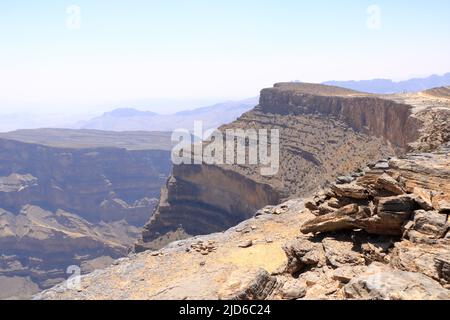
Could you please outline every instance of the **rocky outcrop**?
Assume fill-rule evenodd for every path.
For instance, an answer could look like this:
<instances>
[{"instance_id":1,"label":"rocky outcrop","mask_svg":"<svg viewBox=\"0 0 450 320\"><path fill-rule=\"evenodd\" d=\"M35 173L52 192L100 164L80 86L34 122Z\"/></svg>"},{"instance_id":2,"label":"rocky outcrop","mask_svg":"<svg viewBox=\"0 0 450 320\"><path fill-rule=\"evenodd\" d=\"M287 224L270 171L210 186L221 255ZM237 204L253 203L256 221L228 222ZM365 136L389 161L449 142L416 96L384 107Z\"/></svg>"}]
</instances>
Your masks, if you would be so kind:
<instances>
[{"instance_id":1,"label":"rocky outcrop","mask_svg":"<svg viewBox=\"0 0 450 320\"><path fill-rule=\"evenodd\" d=\"M320 187L326 186L342 174L355 171L374 159L379 159L413 150L433 150L450 139L450 130L447 125L450 114L450 100L444 97L446 90L437 95L430 91L422 93L398 95L372 95L341 88L311 84L280 83L261 92L259 105L232 123L218 128L223 132L229 129L278 129L280 133L280 164L278 173L270 177L260 175L260 166L244 164L236 165L184 165L176 166L162 193L159 206L145 228L136 250L156 249L170 242L190 235L205 234L225 229L249 217L256 208L276 204L290 198L307 196ZM390 181L384 182L396 194L401 193ZM387 219L402 221L398 216L386 216ZM358 192L353 185L351 192ZM449 205L444 199L443 206ZM345 192L341 186L340 191Z\"/></svg>"},{"instance_id":2,"label":"rocky outcrop","mask_svg":"<svg viewBox=\"0 0 450 320\"><path fill-rule=\"evenodd\" d=\"M213 178L196 198L202 199L197 206L217 203L224 208L221 198L212 196L223 184L242 177L269 186L281 201L293 197L278 205L268 205L254 212L254 217L222 232L189 238L171 243L160 250L137 253L118 261L111 267L82 277L79 289L70 289L65 282L38 295L36 299L336 299L450 299L449 272L449 222L448 199L450 149L446 139L448 127L434 127L442 132L431 132L423 115L435 111L434 102L442 109L434 95L424 94L401 96L371 96L337 88L305 85L279 85L268 93L273 95L272 105L279 96L282 102L269 111L261 110L262 104L230 126L259 128L265 126L281 128L286 138L281 144L281 169L278 175L268 178L258 176L258 167L236 166L204 168L175 167L174 173L162 195L164 212L157 211L146 231L159 224L176 239L189 224L188 217L183 215L182 199L188 199L190 206L195 200L189 197L188 190L197 190L211 175L193 174L206 169L216 179L215 170L222 170L219 187L214 187ZM381 112L386 120L392 121L389 115L397 108L405 112L406 118L400 117L391 124L400 135L393 137L384 123L380 124L384 129L378 131L372 119L369 126L358 127L358 121L342 110L357 110L367 99L382 109L368 109ZM393 157L384 155L395 150L388 145L416 150ZM177 214L170 206L178 202L178 220L182 225L173 226L170 216ZM143 249L149 248L159 227L146 234L148 242L141 245ZM328 101L320 112L307 103L313 101ZM315 188L324 187L306 199L295 197ZM435 122L449 121L444 111ZM241 194L242 198L255 199L255 190L250 194ZM337 135L327 142L322 139L330 132ZM439 137L439 150L429 139ZM346 150L344 141L352 141L353 147ZM367 140L369 132L378 136ZM182 190L185 176L188 188ZM391 110L382 110L385 102ZM367 157L367 163L358 163ZM373 163L374 158L384 159Z\"/></svg>"},{"instance_id":3,"label":"rocky outcrop","mask_svg":"<svg viewBox=\"0 0 450 320\"><path fill-rule=\"evenodd\" d=\"M155 203L151 200L159 196L160 188L170 168L170 157L168 151L154 150L142 150L132 151L124 149L112 148L86 149L56 148L7 140L0 140L0 202L2 208L16 212L23 206L29 204L35 204L47 209L61 209L77 214L91 222L108 221L118 221L124 219L135 225L142 225L148 217L148 212Z\"/></svg>"},{"instance_id":4,"label":"rocky outcrop","mask_svg":"<svg viewBox=\"0 0 450 320\"><path fill-rule=\"evenodd\" d=\"M71 142L66 148L20 142L15 140L0 139L0 276L27 278L43 288L47 288L67 278L66 269L72 265L79 266L83 272L82 265L90 261L97 261L92 264L102 268L108 264L100 262L126 255L140 234L139 229L146 221L156 204L160 189L170 170L170 153L165 147L160 150L130 150L126 148L104 147L78 148L76 142L79 137L72 131ZM81 132L82 144L106 143L103 133L98 136L91 132L86 136ZM88 141L97 137L100 141ZM35 139L40 134L37 129ZM120 143L120 133L116 141Z\"/></svg>"},{"instance_id":5,"label":"rocky outcrop","mask_svg":"<svg viewBox=\"0 0 450 320\"><path fill-rule=\"evenodd\" d=\"M395 158L383 164L384 170L379 169L381 163L376 164L372 169L368 168L364 175L347 184L335 184L320 197L310 200L307 205L318 216L302 226L302 232L309 233L329 232L337 230L362 229L372 234L401 236L405 231L421 232L429 237L438 239L444 237L447 231L447 213L446 201L450 196L450 168L447 148L443 148L440 152L424 154L414 154L401 158ZM320 208L329 208L329 212L323 213ZM406 227L404 224L411 221Z\"/></svg>"},{"instance_id":6,"label":"rocky outcrop","mask_svg":"<svg viewBox=\"0 0 450 320\"><path fill-rule=\"evenodd\" d=\"M146 249L158 249L172 241L181 239L189 235L196 235L221 231L225 228L236 225L243 220L249 219L260 208L261 204L274 204L280 201L279 195L270 185L257 182L233 171L227 171L220 167L203 165L202 166L182 165L174 168L173 175L168 181L162 193L158 209L144 229L142 236L142 241L136 247L138 251ZM160 239L161 235L166 235L173 231L179 231L164 239Z\"/></svg>"},{"instance_id":7,"label":"rocky outcrop","mask_svg":"<svg viewBox=\"0 0 450 320\"><path fill-rule=\"evenodd\" d=\"M366 272L352 279L344 288L345 297L352 299L377 300L450 300L449 291L443 288L435 281L420 273L415 273L389 269L383 266L373 264L369 267Z\"/></svg>"},{"instance_id":8,"label":"rocky outcrop","mask_svg":"<svg viewBox=\"0 0 450 320\"><path fill-rule=\"evenodd\" d=\"M146 251L117 260L111 267L82 276L79 288L71 288L66 282L58 285L37 295L35 299L181 299L271 299L282 294L290 298L299 290L295 283L285 283L290 279L277 273L283 271L287 262L287 258L282 248L283 244L295 237L302 222L311 217L310 213L303 214L303 201L293 200L279 206L266 208L257 214L257 217L249 219L224 232L196 237L174 242L159 251ZM251 242L250 246L241 247L244 242Z\"/></svg>"},{"instance_id":9,"label":"rocky outcrop","mask_svg":"<svg viewBox=\"0 0 450 320\"><path fill-rule=\"evenodd\" d=\"M226 229L252 215L255 210L267 205L274 205L290 198L308 195L319 187L327 184L341 174L355 170L371 160L391 155L404 148L419 135L418 130L420 121L412 116L412 107L389 100L332 87L305 84L299 85L277 84L274 88L262 90L259 106L242 116L236 121L219 129L223 132L230 129L278 129L280 133L280 166L277 174L267 177L260 174L260 165L182 165L174 167L172 175L163 191L159 206L144 230L142 240L137 246L137 250L155 249L173 240L180 239L179 235L189 235L205 234ZM164 241L160 240L167 234L172 234ZM198 223L197 215L204 223Z\"/></svg>"},{"instance_id":10,"label":"rocky outcrop","mask_svg":"<svg viewBox=\"0 0 450 320\"><path fill-rule=\"evenodd\" d=\"M422 209L420 200L416 203L417 195L408 191L407 182L395 164L408 160L411 165L419 155L415 154L376 163L350 183L363 188L367 196L361 199L359 190L353 198L348 186L340 184L317 194L309 200L293 199L276 206L268 206L256 212L254 217L224 232L177 241L158 251L148 251L130 256L119 261L110 268L81 277L79 289L68 288L66 282L36 296L35 299L281 299L285 300L306 299L435 300L450 300L449 265L450 249L448 235L450 226L447 213L439 213L434 208ZM398 212L411 212L396 229L382 219L367 220L367 215L354 215L364 206L372 208L371 214L375 216L386 210L394 214ZM448 151L421 155L441 178L448 169ZM343 217L345 212L351 217L352 224L332 223L323 229L320 218L333 215L338 216L334 212L322 214L318 208L325 203ZM424 182L431 170L424 170L420 174ZM312 235L306 228L310 228L315 223L319 226ZM338 195L332 190L346 189L345 195ZM430 174L428 188L435 184ZM378 198L378 206L368 204L373 201ZM383 232L384 226L390 232Z\"/></svg>"}]
</instances>

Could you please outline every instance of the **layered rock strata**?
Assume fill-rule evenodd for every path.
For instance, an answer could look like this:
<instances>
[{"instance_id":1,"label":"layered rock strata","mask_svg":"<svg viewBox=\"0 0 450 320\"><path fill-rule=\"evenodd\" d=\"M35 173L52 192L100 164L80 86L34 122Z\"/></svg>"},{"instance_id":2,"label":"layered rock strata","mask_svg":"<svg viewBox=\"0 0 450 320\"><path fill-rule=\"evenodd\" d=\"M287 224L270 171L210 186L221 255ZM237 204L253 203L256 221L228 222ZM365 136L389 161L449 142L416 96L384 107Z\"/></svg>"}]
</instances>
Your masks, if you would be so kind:
<instances>
[{"instance_id":1,"label":"layered rock strata","mask_svg":"<svg viewBox=\"0 0 450 320\"><path fill-rule=\"evenodd\" d=\"M0 276L6 277L4 282L15 283L24 288L23 283L31 281L46 289L71 275L66 273L68 266L75 265L85 272L108 265L113 259L126 255L140 234L139 228L145 223L157 202L160 190L171 168L169 146L165 145L159 150L144 149L140 150L112 147L110 142L102 140L106 133L98 134L71 131L70 143L62 138L59 142L65 141L67 147L59 147L29 143L10 139L0 139ZM79 148L76 142L79 138L86 147ZM33 139L39 139L40 130L35 130ZM98 147L94 145L107 143L111 146ZM122 141L119 133L116 142ZM11 293L17 292L10 288Z\"/></svg>"},{"instance_id":2,"label":"layered rock strata","mask_svg":"<svg viewBox=\"0 0 450 320\"><path fill-rule=\"evenodd\" d=\"M254 210L264 206L277 204L290 198L307 196L319 188L327 185L340 175L354 171L370 161L403 153L412 148L419 150L429 150L449 140L449 130L446 124L450 114L448 99L434 91L404 95L372 95L335 87L309 84L298 84L280 83L271 88L262 90L259 105L232 123L221 127L221 132L231 129L278 129L280 133L280 160L278 173L271 176L264 176L259 172L262 166L245 164L221 165L183 165L175 166L172 174L163 190L159 206L144 229L141 241L136 247L138 251L149 249L157 249L172 241L191 235L206 234L226 229L251 216Z\"/></svg>"},{"instance_id":3,"label":"layered rock strata","mask_svg":"<svg viewBox=\"0 0 450 320\"><path fill-rule=\"evenodd\" d=\"M65 283L37 295L36 299L281 299L360 299L381 300L450 299L449 265L450 249L450 229L449 212L442 201L433 202L433 198L448 199L450 147L434 153L410 154L403 157L374 163L371 168L366 168L349 183L343 184L342 177L330 188L316 194L307 200L293 199L276 206L268 206L256 212L254 217L222 233L196 237L176 242L160 250L143 252L118 261L111 267L82 277L80 289L68 289ZM320 207L326 207L328 212L321 211Z\"/></svg>"}]
</instances>

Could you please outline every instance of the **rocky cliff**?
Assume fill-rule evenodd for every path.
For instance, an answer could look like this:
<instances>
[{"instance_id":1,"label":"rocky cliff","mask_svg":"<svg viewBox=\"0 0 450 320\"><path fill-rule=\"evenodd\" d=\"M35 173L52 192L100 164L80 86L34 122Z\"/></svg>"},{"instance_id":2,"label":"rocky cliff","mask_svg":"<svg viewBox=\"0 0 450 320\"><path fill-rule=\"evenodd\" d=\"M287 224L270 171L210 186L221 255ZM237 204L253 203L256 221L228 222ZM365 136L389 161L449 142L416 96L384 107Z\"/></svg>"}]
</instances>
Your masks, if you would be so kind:
<instances>
[{"instance_id":1,"label":"rocky cliff","mask_svg":"<svg viewBox=\"0 0 450 320\"><path fill-rule=\"evenodd\" d=\"M293 199L274 207L268 206L256 212L254 217L224 232L175 242L158 251L135 254L116 262L114 266L82 277L79 289L68 289L66 282L37 295L36 299L282 299L384 299L399 300L422 299L450 299L450 220L450 145L431 153L413 153L373 163L362 169L361 174L344 183L339 179L328 188L307 199Z\"/></svg>"},{"instance_id":2,"label":"rocky cliff","mask_svg":"<svg viewBox=\"0 0 450 320\"><path fill-rule=\"evenodd\" d=\"M27 279L44 288L51 286L67 277L66 268L74 264L86 272L109 264L112 259L126 255L140 233L139 229L146 221L156 205L160 190L170 171L170 143L161 144L160 149L132 149L114 147L103 139L105 133L94 134L90 132L87 138L84 132L72 132L71 142L62 142L65 130L58 141L65 146L52 146L51 139L46 140L49 145L30 143L10 139L0 139L0 276ZM117 134L115 142L127 144L126 139ZM77 133L86 138L82 141L73 134ZM38 139L40 133L38 129L34 134L34 139Z\"/></svg>"},{"instance_id":3,"label":"rocky cliff","mask_svg":"<svg viewBox=\"0 0 450 320\"><path fill-rule=\"evenodd\" d=\"M373 95L335 87L307 84L281 83L261 91L260 104L234 122L219 129L223 132L228 129L278 129L280 133L280 169L276 175L268 177L260 175L259 165L176 165L163 191L159 206L144 230L142 239L136 247L138 251L148 249L157 249L171 241L191 235L206 234L226 229L251 216L258 207L277 204L290 198L309 195L319 187L326 185L338 176L355 170L371 160L403 153L410 149L413 143L429 146L431 141L437 146L448 139L448 130L445 126L448 108L440 108L438 103L445 104L442 97L434 95L430 92L404 95Z\"/></svg>"},{"instance_id":4,"label":"rocky cliff","mask_svg":"<svg viewBox=\"0 0 450 320\"><path fill-rule=\"evenodd\" d=\"M257 176L257 168L246 166L176 166L161 196L164 210L158 209L146 228L147 232L175 230L157 244L161 245L172 238L188 236L184 229L189 223L182 204L187 203L191 214L202 205L203 214L218 207L224 208L204 224L199 220L193 220L202 227L215 228L226 211L240 212L228 202L250 209L254 202L263 199L281 203L274 206L270 205L253 212L252 217L225 231L213 234L193 237L171 243L160 250L132 254L115 262L112 267L81 277L80 287L73 291L64 283L37 295L37 299L328 299L450 299L449 275L450 151L449 136L450 98L443 89L414 94L390 96L372 96L334 88L305 85L279 85L262 95L262 104L229 127L264 124L283 128L281 171L273 178ZM393 119L392 128L401 128L398 136L393 136L383 121L367 120L364 127L358 127L360 118L342 112L348 104L358 111L358 102L365 106L371 100L387 120L397 106L405 118ZM288 110L277 114L263 112L268 98L272 105L277 94L288 98L278 108ZM304 109L308 99L330 102L322 113L314 113L311 106L295 115L296 109ZM401 152L399 156L377 158L383 152ZM316 182L321 190L304 197ZM365 145L345 148L349 141ZM302 99L299 105L290 102L298 95ZM255 188L255 184L263 185L270 190ZM381 123L384 129L373 127L374 123ZM366 156L369 162L358 165ZM332 178L341 171L347 174ZM227 184L233 187L233 191L225 189ZM371 132L380 134L369 139ZM178 214L171 207L176 203ZM177 221L170 218L177 214ZM331 141L330 135L338 139Z\"/></svg>"}]
</instances>

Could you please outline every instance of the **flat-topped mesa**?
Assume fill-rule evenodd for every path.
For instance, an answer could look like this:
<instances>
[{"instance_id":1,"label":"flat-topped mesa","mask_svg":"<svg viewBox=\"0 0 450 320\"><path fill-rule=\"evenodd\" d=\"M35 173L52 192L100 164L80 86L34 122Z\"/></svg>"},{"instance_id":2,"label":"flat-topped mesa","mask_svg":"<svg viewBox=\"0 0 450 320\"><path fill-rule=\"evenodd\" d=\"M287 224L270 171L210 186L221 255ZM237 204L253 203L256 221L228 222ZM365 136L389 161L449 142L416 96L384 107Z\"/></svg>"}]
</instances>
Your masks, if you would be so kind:
<instances>
[{"instance_id":1,"label":"flat-topped mesa","mask_svg":"<svg viewBox=\"0 0 450 320\"><path fill-rule=\"evenodd\" d=\"M341 88L314 84L278 83L272 88L261 90L260 108L264 113L287 114L319 114L329 117L334 117L342 120L356 130L382 138L396 147L406 149L409 143L416 141L419 135L420 120L413 116L413 106L401 103L374 95Z\"/></svg>"},{"instance_id":2,"label":"flat-topped mesa","mask_svg":"<svg viewBox=\"0 0 450 320\"><path fill-rule=\"evenodd\" d=\"M172 175L162 193L160 203L149 223L144 227L143 236L136 250L157 249L172 241L191 235L206 234L223 230L251 217L258 208L279 203L287 199L306 196L333 181L337 176L355 171L372 161L403 153L409 149L430 150L450 139L449 128L445 125L450 118L450 111L446 88L414 94L390 95L374 95L341 88L314 84L294 83L282 83L261 91L259 105L233 122L220 128L223 133L228 129L278 129L280 137L280 160L278 173L272 176L261 176L259 165L185 165L175 166Z\"/></svg>"}]
</instances>

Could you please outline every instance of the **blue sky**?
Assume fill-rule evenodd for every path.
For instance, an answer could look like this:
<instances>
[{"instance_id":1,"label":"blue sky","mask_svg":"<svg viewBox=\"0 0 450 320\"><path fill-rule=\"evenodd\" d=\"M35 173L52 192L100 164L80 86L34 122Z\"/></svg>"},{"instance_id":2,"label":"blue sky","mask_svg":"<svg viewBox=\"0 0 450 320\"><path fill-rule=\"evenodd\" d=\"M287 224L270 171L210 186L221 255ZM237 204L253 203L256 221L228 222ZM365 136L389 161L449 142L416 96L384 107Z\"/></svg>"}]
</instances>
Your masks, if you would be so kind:
<instances>
[{"instance_id":1,"label":"blue sky","mask_svg":"<svg viewBox=\"0 0 450 320\"><path fill-rule=\"evenodd\" d=\"M83 112L109 109L125 104L134 104L138 107L164 113L222 100L244 98L257 95L260 89L281 81L297 80L316 82L335 80L381 78L403 79L435 73L442 74L450 70L450 1L442 0L416 1L393 0L387 1L292 1L288 0L272 1L202 1L74 0L8 1L0 0L0 113L17 111L64 112L72 111ZM367 22L370 17L366 9L374 4L380 11L379 28L369 28ZM66 10L72 4L81 10L79 29L68 27L67 22L73 15Z\"/></svg>"}]
</instances>

